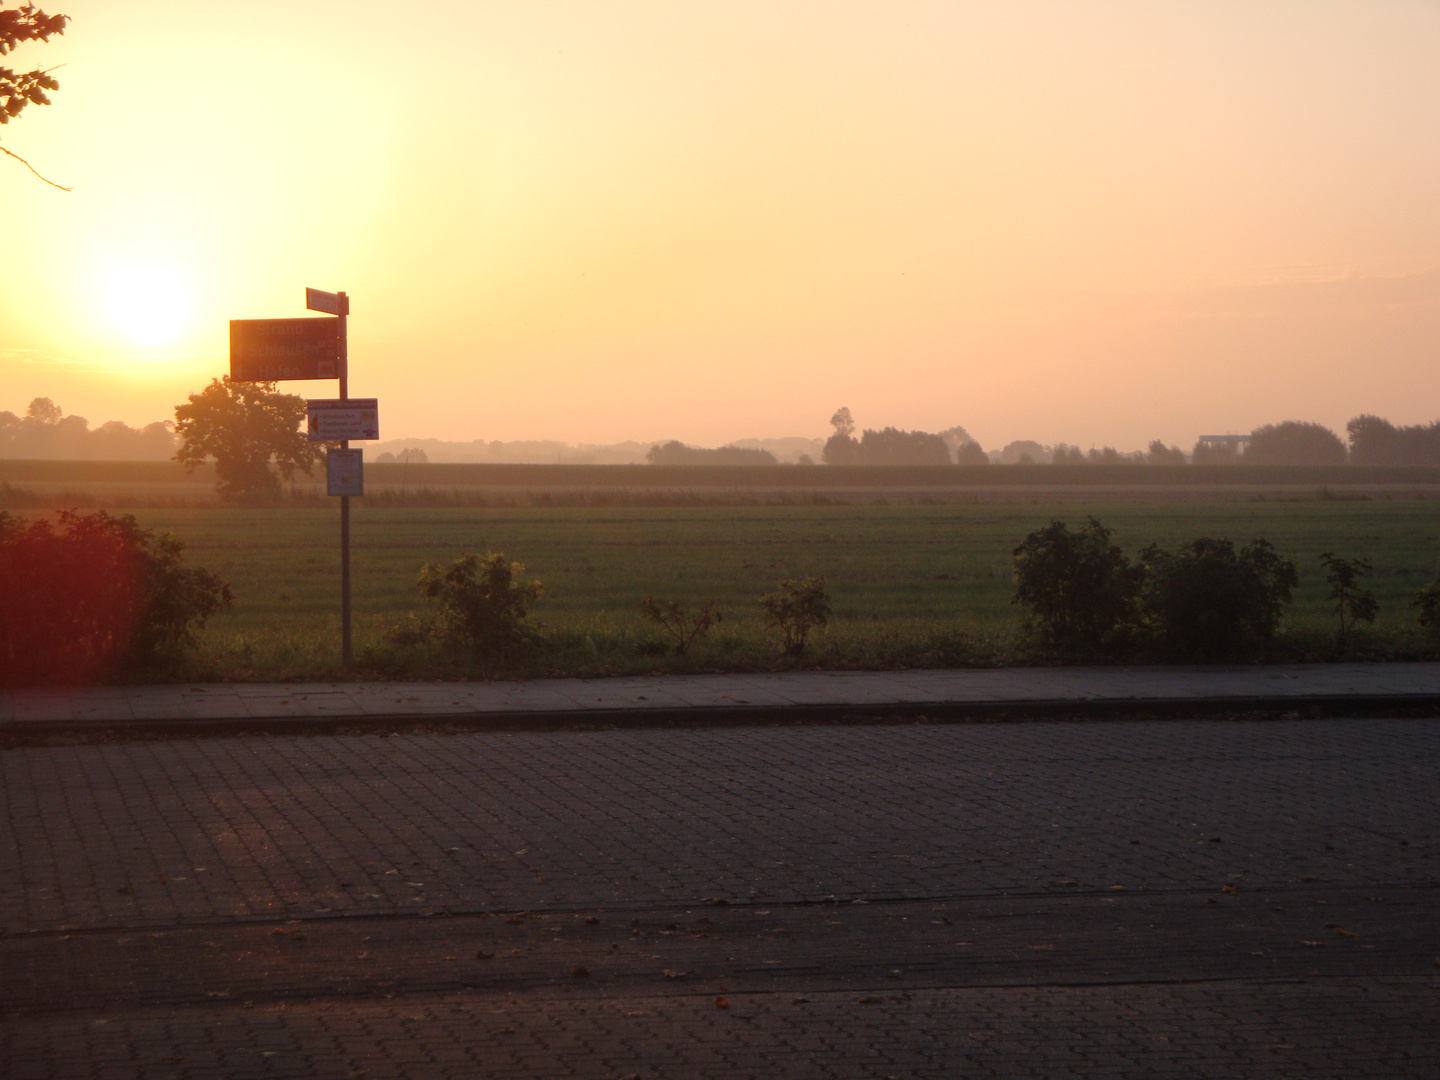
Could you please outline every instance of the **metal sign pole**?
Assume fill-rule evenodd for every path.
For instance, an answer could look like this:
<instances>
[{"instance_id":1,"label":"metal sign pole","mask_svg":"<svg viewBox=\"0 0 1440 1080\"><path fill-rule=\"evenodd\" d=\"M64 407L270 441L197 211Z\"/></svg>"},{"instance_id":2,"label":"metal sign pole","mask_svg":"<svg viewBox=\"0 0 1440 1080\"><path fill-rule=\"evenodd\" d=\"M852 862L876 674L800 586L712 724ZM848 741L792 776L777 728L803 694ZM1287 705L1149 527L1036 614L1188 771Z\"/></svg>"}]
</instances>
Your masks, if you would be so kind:
<instances>
[{"instance_id":1,"label":"metal sign pole","mask_svg":"<svg viewBox=\"0 0 1440 1080\"><path fill-rule=\"evenodd\" d=\"M341 495L341 564L342 668L348 669L352 666L351 595L350 524L350 496ZM341 375L339 379L339 397L342 401L348 399L348 347L347 332L348 298L345 292L339 292L339 354ZM342 448L348 449L348 439L341 442Z\"/></svg>"}]
</instances>

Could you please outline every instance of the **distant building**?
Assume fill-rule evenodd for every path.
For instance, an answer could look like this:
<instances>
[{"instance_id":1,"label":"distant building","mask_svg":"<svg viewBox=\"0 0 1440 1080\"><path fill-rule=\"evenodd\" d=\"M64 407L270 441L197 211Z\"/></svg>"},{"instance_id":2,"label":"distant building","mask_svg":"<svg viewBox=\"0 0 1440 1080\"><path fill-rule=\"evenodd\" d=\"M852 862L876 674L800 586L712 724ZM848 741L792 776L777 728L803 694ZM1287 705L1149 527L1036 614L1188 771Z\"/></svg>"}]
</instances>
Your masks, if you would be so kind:
<instances>
[{"instance_id":1,"label":"distant building","mask_svg":"<svg viewBox=\"0 0 1440 1080\"><path fill-rule=\"evenodd\" d=\"M1198 437L1197 445L1209 449L1232 449L1237 452L1243 450L1250 440L1250 435L1203 435Z\"/></svg>"}]
</instances>

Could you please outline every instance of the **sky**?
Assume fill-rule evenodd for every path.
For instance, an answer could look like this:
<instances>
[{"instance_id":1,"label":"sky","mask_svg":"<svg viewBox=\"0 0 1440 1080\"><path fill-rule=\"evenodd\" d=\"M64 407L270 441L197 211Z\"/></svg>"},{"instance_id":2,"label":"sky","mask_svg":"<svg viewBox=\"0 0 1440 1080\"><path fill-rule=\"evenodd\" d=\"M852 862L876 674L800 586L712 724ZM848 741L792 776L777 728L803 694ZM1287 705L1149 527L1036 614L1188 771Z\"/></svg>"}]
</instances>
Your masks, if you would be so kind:
<instances>
[{"instance_id":1,"label":"sky","mask_svg":"<svg viewBox=\"0 0 1440 1080\"><path fill-rule=\"evenodd\" d=\"M430 3L45 0L74 19L64 37L19 47L7 65L56 67L62 90L0 131L0 143L72 192L46 186L11 159L0 159L6 286L0 293L0 410L46 395L92 422L151 423L228 368L228 319L303 317L305 286L350 294L350 394L380 399L381 436L591 442L677 438L701 446L749 437L824 436L835 408L848 405L860 427L965 428L989 449L1016 439L1136 448L1297 418L1342 427L1363 411L1408 424L1440 419L1440 5L1419 0L924 2L434 0ZM281 389L311 397L335 397L334 382L288 382Z\"/></svg>"}]
</instances>

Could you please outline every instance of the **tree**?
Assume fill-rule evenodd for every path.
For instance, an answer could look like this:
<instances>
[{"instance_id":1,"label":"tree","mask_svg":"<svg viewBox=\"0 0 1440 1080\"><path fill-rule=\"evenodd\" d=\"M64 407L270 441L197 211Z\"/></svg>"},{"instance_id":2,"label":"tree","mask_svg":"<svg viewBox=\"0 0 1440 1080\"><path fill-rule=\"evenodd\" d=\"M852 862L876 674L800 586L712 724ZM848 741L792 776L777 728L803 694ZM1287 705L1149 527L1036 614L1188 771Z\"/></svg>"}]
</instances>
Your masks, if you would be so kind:
<instances>
[{"instance_id":1,"label":"tree","mask_svg":"<svg viewBox=\"0 0 1440 1080\"><path fill-rule=\"evenodd\" d=\"M47 397L37 397L31 401L26 411L25 420L29 423L51 425L59 423L63 415L62 409Z\"/></svg>"},{"instance_id":2,"label":"tree","mask_svg":"<svg viewBox=\"0 0 1440 1080\"><path fill-rule=\"evenodd\" d=\"M1261 426L1252 432L1242 460L1246 465L1312 465L1317 466L1344 465L1347 459L1345 445L1335 433L1317 423L1289 421L1278 424Z\"/></svg>"},{"instance_id":3,"label":"tree","mask_svg":"<svg viewBox=\"0 0 1440 1080\"><path fill-rule=\"evenodd\" d=\"M822 449L822 461L828 465L845 465L859 463L859 441L853 437L855 426L852 414L848 407L841 407L831 416L830 423L836 429Z\"/></svg>"},{"instance_id":4,"label":"tree","mask_svg":"<svg viewBox=\"0 0 1440 1080\"><path fill-rule=\"evenodd\" d=\"M1119 547L1110 543L1111 531L1091 516L1074 532L1062 521L1053 521L1049 526L1028 535L1014 551L1015 594L1011 602L1029 608L1032 621L1050 645L1067 652L1095 652L1129 616L1140 578Z\"/></svg>"},{"instance_id":5,"label":"tree","mask_svg":"<svg viewBox=\"0 0 1440 1080\"><path fill-rule=\"evenodd\" d=\"M1347 424L1351 463L1358 465L1429 465L1440 464L1440 422L1430 424L1397 427L1383 418L1366 414L1351 419Z\"/></svg>"},{"instance_id":6,"label":"tree","mask_svg":"<svg viewBox=\"0 0 1440 1080\"><path fill-rule=\"evenodd\" d=\"M998 460L1000 464L1049 464L1052 456L1050 449L1032 440L1015 440L1005 446L1000 452ZM1028 461L1021 460L1028 457Z\"/></svg>"},{"instance_id":7,"label":"tree","mask_svg":"<svg viewBox=\"0 0 1440 1080\"><path fill-rule=\"evenodd\" d=\"M1360 579L1372 575L1373 567L1368 561L1361 559L1345 559L1324 551L1318 558L1326 570L1326 581L1330 587L1329 598L1334 601L1339 624L1338 641L1343 648L1347 642L1348 630L1353 629L1356 622L1373 623L1378 613L1378 603L1372 595L1362 589L1359 584Z\"/></svg>"},{"instance_id":8,"label":"tree","mask_svg":"<svg viewBox=\"0 0 1440 1080\"><path fill-rule=\"evenodd\" d=\"M1145 463L1151 465L1186 465L1186 459L1183 451L1178 447L1167 447L1162 440L1156 439L1150 443L1145 458Z\"/></svg>"},{"instance_id":9,"label":"tree","mask_svg":"<svg viewBox=\"0 0 1440 1080\"><path fill-rule=\"evenodd\" d=\"M214 380L200 393L190 395L187 403L176 407L176 433L182 444L173 458L191 471L210 458L215 458L218 490L227 499L272 496L279 493L280 480L270 467L272 458L282 477L289 481L297 470L308 473L322 455L324 444L310 440L299 428L307 413L305 400L297 395L278 394L274 384L233 381L228 376Z\"/></svg>"},{"instance_id":10,"label":"tree","mask_svg":"<svg viewBox=\"0 0 1440 1080\"><path fill-rule=\"evenodd\" d=\"M864 430L858 449L858 463L866 465L948 465L952 463L949 449L941 436L919 431L906 431L890 427L879 430Z\"/></svg>"},{"instance_id":11,"label":"tree","mask_svg":"<svg viewBox=\"0 0 1440 1080\"><path fill-rule=\"evenodd\" d=\"M21 73L7 67L0 67L0 124L7 124L21 114L29 105L49 105L50 101L47 92L59 90L59 82L46 70L36 69ZM48 42L51 35L63 35L69 17L65 15L48 15L29 2L12 9L0 9L0 56L7 55L23 42L34 41ZM1 146L0 152L20 162L43 181L56 187L60 187L39 174L27 160Z\"/></svg>"},{"instance_id":12,"label":"tree","mask_svg":"<svg viewBox=\"0 0 1440 1080\"><path fill-rule=\"evenodd\" d=\"M1191 452L1191 463L1197 465L1236 465L1240 459L1238 443L1236 441L1210 442L1197 440Z\"/></svg>"},{"instance_id":13,"label":"tree","mask_svg":"<svg viewBox=\"0 0 1440 1080\"><path fill-rule=\"evenodd\" d=\"M777 465L777 458L768 450L728 446L715 449L689 447L675 439L667 443L655 445L645 454L647 463L653 465L672 465L689 466L712 465Z\"/></svg>"},{"instance_id":14,"label":"tree","mask_svg":"<svg viewBox=\"0 0 1440 1080\"><path fill-rule=\"evenodd\" d=\"M1051 455L1051 464L1078 465L1088 464L1085 454L1079 447L1059 442L1054 448Z\"/></svg>"},{"instance_id":15,"label":"tree","mask_svg":"<svg viewBox=\"0 0 1440 1080\"><path fill-rule=\"evenodd\" d=\"M978 442L970 441L961 444L955 448L955 464L964 466L989 465L989 457Z\"/></svg>"}]
</instances>

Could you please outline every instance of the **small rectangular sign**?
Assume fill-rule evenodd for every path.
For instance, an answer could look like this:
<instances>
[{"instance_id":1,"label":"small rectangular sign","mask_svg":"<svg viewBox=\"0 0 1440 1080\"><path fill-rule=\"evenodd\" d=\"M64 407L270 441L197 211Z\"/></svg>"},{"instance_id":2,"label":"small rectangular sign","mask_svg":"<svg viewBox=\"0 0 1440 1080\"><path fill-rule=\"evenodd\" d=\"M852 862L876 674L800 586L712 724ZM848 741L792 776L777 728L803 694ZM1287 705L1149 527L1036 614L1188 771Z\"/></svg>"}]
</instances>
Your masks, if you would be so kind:
<instances>
[{"instance_id":1,"label":"small rectangular sign","mask_svg":"<svg viewBox=\"0 0 1440 1080\"><path fill-rule=\"evenodd\" d=\"M348 315L348 297L307 287L306 292L306 306L308 310L320 311L333 315Z\"/></svg>"},{"instance_id":2,"label":"small rectangular sign","mask_svg":"<svg viewBox=\"0 0 1440 1080\"><path fill-rule=\"evenodd\" d=\"M344 378L347 373L342 359L341 320L333 318L297 318L293 319L230 320L231 380L261 382Z\"/></svg>"},{"instance_id":3,"label":"small rectangular sign","mask_svg":"<svg viewBox=\"0 0 1440 1080\"><path fill-rule=\"evenodd\" d=\"M331 496L363 496L363 449L330 449L327 453L327 494Z\"/></svg>"},{"instance_id":4,"label":"small rectangular sign","mask_svg":"<svg viewBox=\"0 0 1440 1080\"><path fill-rule=\"evenodd\" d=\"M378 431L378 399L307 399L308 435L311 439L332 441L355 440L376 440L380 438Z\"/></svg>"}]
</instances>

